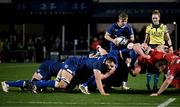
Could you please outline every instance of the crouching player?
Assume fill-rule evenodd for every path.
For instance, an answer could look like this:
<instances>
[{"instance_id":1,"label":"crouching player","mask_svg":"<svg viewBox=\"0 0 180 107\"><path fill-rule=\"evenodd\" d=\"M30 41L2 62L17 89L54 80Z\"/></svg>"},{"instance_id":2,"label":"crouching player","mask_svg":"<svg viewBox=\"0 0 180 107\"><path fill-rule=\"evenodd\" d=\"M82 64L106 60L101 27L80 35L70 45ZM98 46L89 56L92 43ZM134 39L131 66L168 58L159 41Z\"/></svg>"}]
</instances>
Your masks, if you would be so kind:
<instances>
[{"instance_id":1,"label":"crouching player","mask_svg":"<svg viewBox=\"0 0 180 107\"><path fill-rule=\"evenodd\" d=\"M157 93L153 93L149 96L158 96L167 89L170 84L176 88L179 88L180 90L180 78L179 80L180 76L180 62L179 64L180 60L179 59L174 61L173 63L168 63L170 62L164 59L159 60L156 64L156 67L160 70L158 71L163 71L166 78L162 85L161 86Z\"/></svg>"},{"instance_id":2,"label":"crouching player","mask_svg":"<svg viewBox=\"0 0 180 107\"><path fill-rule=\"evenodd\" d=\"M122 85L122 88L124 90L128 90L129 88L125 83L127 82L128 74L129 71L134 76L138 74L140 72L141 68L142 67L136 66L136 64L135 63L137 59L138 54L142 56L142 58L149 58L149 56L145 54L144 53L142 49L144 46L140 44L136 44L130 43L130 45L128 45L128 49L118 50L111 50L109 53L101 47L98 48L98 50L100 53L102 55L107 54L116 57L117 60L118 58L118 64L119 64L117 70L116 68L115 74L114 74L107 80L105 80L105 86L108 90L109 89L113 86L117 86ZM91 94L88 92L93 90L89 89L91 90L87 89L90 87L96 88L93 86L95 86L94 77L92 76L84 83L79 85L79 89L80 89L82 93L87 94ZM121 71L124 70L125 72ZM121 59L121 62L119 62L120 61ZM135 64L135 68L134 66ZM124 73L121 73L122 72ZM122 84L121 83L122 81Z\"/></svg>"},{"instance_id":3,"label":"crouching player","mask_svg":"<svg viewBox=\"0 0 180 107\"><path fill-rule=\"evenodd\" d=\"M39 81L35 82L35 86L38 87L42 88L43 87L53 87L63 89L63 90L68 88L69 85L71 85L71 81L76 77L86 77L88 78L93 75L95 76L96 84L101 95L109 95L109 94L105 92L102 84L102 80L109 77L109 76L113 74L116 69L117 65L117 62L115 58L110 56L103 56L99 58L75 57L73 57L66 59L63 65L61 70L59 72L57 76L56 80L44 81ZM78 78L79 80L82 78Z\"/></svg>"},{"instance_id":4,"label":"crouching player","mask_svg":"<svg viewBox=\"0 0 180 107\"><path fill-rule=\"evenodd\" d=\"M8 92L9 88L12 87L20 87L21 90L27 89L31 89L33 85L32 83L35 81L43 80L47 80L45 81L52 79L50 78L54 76L56 77L59 71L62 68L62 64L64 63L61 62L49 60L47 60L43 62L39 67L35 73L33 74L32 79L33 80L25 80L9 81L5 81L1 82L2 88L4 92Z\"/></svg>"}]
</instances>

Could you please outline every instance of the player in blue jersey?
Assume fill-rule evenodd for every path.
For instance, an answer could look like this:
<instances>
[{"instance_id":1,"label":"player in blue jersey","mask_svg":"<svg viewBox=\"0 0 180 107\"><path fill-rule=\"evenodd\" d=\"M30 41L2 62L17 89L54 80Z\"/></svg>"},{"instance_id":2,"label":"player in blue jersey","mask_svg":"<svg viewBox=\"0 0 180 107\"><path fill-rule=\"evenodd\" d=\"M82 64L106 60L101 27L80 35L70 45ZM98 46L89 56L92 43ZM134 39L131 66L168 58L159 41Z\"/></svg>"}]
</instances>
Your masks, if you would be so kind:
<instances>
[{"instance_id":1,"label":"player in blue jersey","mask_svg":"<svg viewBox=\"0 0 180 107\"><path fill-rule=\"evenodd\" d=\"M118 22L117 23L113 23L107 30L104 36L106 40L110 41L110 50L117 50L125 48L125 46L119 46L119 44L117 44L116 38L122 36L124 36L128 41L129 42L133 42L134 40L134 34L132 28L128 23L127 25L128 20L128 16L127 14L123 12L123 14L122 12L119 16Z\"/></svg>"},{"instance_id":2,"label":"player in blue jersey","mask_svg":"<svg viewBox=\"0 0 180 107\"><path fill-rule=\"evenodd\" d=\"M118 62L117 64L118 64L116 71L112 76L111 74L111 77L103 81L105 85L105 87L106 89L114 85L117 86L117 85L120 86L121 84L121 83L123 84L126 79L125 77L127 76L123 75L120 74L123 74L118 71L121 69L122 69L122 67L124 63L124 61L122 64L122 61L120 63L121 58L122 59L120 53L122 52L119 50L113 50L108 53L107 53L106 49L105 51L102 47L99 47L98 50L101 54L108 54L106 55L115 57ZM88 89L91 85L94 89L95 88L95 84L94 80L95 81L93 76L91 77L84 83L79 85L79 89L80 89L82 93L86 94L90 94L88 90ZM127 87L123 87L123 89L127 89ZM123 83L122 82L123 81Z\"/></svg>"},{"instance_id":3,"label":"player in blue jersey","mask_svg":"<svg viewBox=\"0 0 180 107\"><path fill-rule=\"evenodd\" d=\"M32 88L31 82L41 80L50 80L52 76L55 76L56 77L59 71L62 67L62 65L63 63L55 61L49 60L47 60L43 62L39 67L35 73L33 74L32 79L33 80L25 80L9 81L4 81L0 84L2 84L2 88L4 92L8 92L10 86L11 87L20 87L21 89L26 88Z\"/></svg>"},{"instance_id":4,"label":"player in blue jersey","mask_svg":"<svg viewBox=\"0 0 180 107\"><path fill-rule=\"evenodd\" d=\"M33 75L32 80L50 80L52 76L55 76L56 77L59 71L62 67L63 63L61 62L49 60L44 61L42 64L41 64L37 70Z\"/></svg>"},{"instance_id":5,"label":"player in blue jersey","mask_svg":"<svg viewBox=\"0 0 180 107\"><path fill-rule=\"evenodd\" d=\"M110 50L121 50L125 48L126 48L126 44L121 44L121 46L117 40L117 38L122 36L126 38L128 42L126 43L133 42L134 40L134 33L132 27L127 23L128 21L128 15L124 12L123 12L119 15L118 22L112 24L107 30L104 36L105 39L109 41L110 41ZM124 78L128 78L128 74L129 73L124 71L120 73L123 73L121 74L125 76L126 75L127 77ZM127 81L124 81L124 88L125 86L128 90L129 88L127 86Z\"/></svg>"},{"instance_id":6,"label":"player in blue jersey","mask_svg":"<svg viewBox=\"0 0 180 107\"><path fill-rule=\"evenodd\" d=\"M139 71L135 70L136 65L137 61L137 58L139 55L143 57L148 59L150 56L145 54L144 51L148 50L148 46L146 44L142 44L136 43L137 44L129 43L127 46L128 48L121 50L113 50L109 52L109 53L101 47L98 48L98 50L100 53L101 54L108 54L113 56L120 61L118 65L119 65L115 72L111 77L111 78L105 81L105 87L107 84L107 86L111 87L112 86L117 86L122 85L122 88L122 89L127 90L127 87L124 86L124 81L127 81L127 76L121 74L123 73L119 72L118 72L123 66L123 70L127 71L125 72L130 72L132 76L136 76ZM79 89L80 89L82 93L86 94L90 94L89 90L89 86L91 88L90 91L92 91L92 87L91 89L92 86L94 91L95 86L94 77L92 76L84 83L79 85ZM121 83L122 81L122 84Z\"/></svg>"},{"instance_id":7,"label":"player in blue jersey","mask_svg":"<svg viewBox=\"0 0 180 107\"><path fill-rule=\"evenodd\" d=\"M96 84L101 95L110 95L104 91L102 83L102 80L107 78L114 73L115 70L117 66L117 61L115 57L104 55L104 56L97 58L78 57L71 57L65 60L64 64L63 64L62 68L58 74L56 80L44 81L39 81L35 82L35 86L38 87L42 88L43 87L53 87L63 89L63 90L68 88L69 84L70 86L72 82L71 82L74 78L78 78L78 80L81 80L81 77L85 78L89 78L90 76L94 75L95 77Z\"/></svg>"}]
</instances>

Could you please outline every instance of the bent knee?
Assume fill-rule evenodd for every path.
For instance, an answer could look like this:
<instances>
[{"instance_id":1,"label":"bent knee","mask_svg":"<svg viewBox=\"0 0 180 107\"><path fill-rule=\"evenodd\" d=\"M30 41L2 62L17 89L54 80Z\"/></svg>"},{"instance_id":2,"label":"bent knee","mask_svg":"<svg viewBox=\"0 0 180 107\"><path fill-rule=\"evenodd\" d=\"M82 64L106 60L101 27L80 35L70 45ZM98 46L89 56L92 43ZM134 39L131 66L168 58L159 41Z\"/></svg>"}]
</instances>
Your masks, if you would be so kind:
<instances>
[{"instance_id":1,"label":"bent knee","mask_svg":"<svg viewBox=\"0 0 180 107\"><path fill-rule=\"evenodd\" d=\"M40 80L42 79L42 75L39 73L35 72L32 77L32 81L33 79Z\"/></svg>"}]
</instances>

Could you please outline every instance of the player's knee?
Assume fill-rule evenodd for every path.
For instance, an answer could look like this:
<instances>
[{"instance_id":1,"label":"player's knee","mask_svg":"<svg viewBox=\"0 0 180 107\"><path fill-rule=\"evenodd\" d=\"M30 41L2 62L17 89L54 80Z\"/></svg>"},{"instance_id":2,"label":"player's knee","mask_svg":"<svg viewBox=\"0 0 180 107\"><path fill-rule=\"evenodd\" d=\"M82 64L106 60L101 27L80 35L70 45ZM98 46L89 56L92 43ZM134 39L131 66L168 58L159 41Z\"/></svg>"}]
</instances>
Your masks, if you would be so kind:
<instances>
[{"instance_id":1,"label":"player's knee","mask_svg":"<svg viewBox=\"0 0 180 107\"><path fill-rule=\"evenodd\" d=\"M57 88L64 89L68 88L67 87L70 83L70 82L67 78L63 77L57 76L55 84L56 89Z\"/></svg>"},{"instance_id":2,"label":"player's knee","mask_svg":"<svg viewBox=\"0 0 180 107\"><path fill-rule=\"evenodd\" d=\"M72 79L73 75L65 70L61 70L58 74L56 78L55 88L56 87L57 88L61 88L65 89L70 83L71 79Z\"/></svg>"},{"instance_id":3,"label":"player's knee","mask_svg":"<svg viewBox=\"0 0 180 107\"><path fill-rule=\"evenodd\" d=\"M42 79L42 75L39 73L35 72L32 77L32 79L41 80Z\"/></svg>"}]
</instances>

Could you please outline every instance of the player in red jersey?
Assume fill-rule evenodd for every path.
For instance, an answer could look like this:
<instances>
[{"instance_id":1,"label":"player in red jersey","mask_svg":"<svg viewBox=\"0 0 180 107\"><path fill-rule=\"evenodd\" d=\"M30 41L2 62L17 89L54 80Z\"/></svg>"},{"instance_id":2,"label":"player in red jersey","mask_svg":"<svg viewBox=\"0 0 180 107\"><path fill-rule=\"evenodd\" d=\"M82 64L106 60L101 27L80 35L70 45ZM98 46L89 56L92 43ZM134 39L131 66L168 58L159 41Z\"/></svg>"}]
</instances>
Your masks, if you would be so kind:
<instances>
[{"instance_id":1,"label":"player in red jersey","mask_svg":"<svg viewBox=\"0 0 180 107\"><path fill-rule=\"evenodd\" d=\"M142 69L145 69L147 67L153 69L152 71L154 71L155 67L154 68L154 63L160 59L164 57L163 56L167 53L161 48L163 47L156 49L148 49L150 48L145 45L144 47L144 51L147 55L148 53L148 59L147 57L143 57L145 56L140 54L139 55L135 64L134 69L130 70L132 71L134 75L138 75ZM132 48L136 50L136 48L138 49L139 47L139 46L135 48Z\"/></svg>"},{"instance_id":2,"label":"player in red jersey","mask_svg":"<svg viewBox=\"0 0 180 107\"><path fill-rule=\"evenodd\" d=\"M162 85L161 86L157 93L153 93L149 96L158 96L167 89L167 88L170 84L176 88L180 88L180 78L179 80L180 76L180 60L179 56L178 58L173 58L174 55L168 55L173 57L167 57L164 59L159 60L159 61L155 64L157 68L161 71L163 71L166 78ZM174 59L171 59L172 58Z\"/></svg>"},{"instance_id":3,"label":"player in red jersey","mask_svg":"<svg viewBox=\"0 0 180 107\"><path fill-rule=\"evenodd\" d=\"M176 50L175 52L174 50L174 54L180 57L180 50Z\"/></svg>"}]
</instances>

